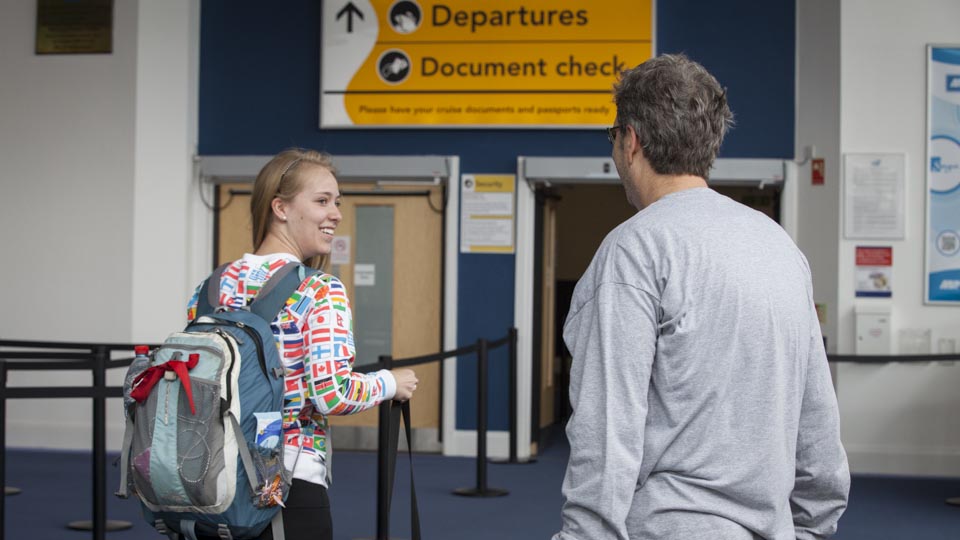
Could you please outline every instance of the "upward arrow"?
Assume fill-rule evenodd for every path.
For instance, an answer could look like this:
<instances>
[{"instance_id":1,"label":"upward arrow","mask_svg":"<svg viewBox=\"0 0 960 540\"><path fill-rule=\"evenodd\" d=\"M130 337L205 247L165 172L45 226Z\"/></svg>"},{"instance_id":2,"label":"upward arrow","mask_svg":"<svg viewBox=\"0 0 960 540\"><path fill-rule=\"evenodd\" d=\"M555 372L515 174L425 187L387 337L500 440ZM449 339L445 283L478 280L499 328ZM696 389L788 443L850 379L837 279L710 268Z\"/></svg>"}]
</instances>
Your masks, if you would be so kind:
<instances>
[{"instance_id":1,"label":"upward arrow","mask_svg":"<svg viewBox=\"0 0 960 540\"><path fill-rule=\"evenodd\" d=\"M362 21L364 18L363 14L352 2L348 2L336 15L336 20L340 20L345 14L347 18L347 32L352 34L353 28L353 19L354 15L358 16Z\"/></svg>"}]
</instances>

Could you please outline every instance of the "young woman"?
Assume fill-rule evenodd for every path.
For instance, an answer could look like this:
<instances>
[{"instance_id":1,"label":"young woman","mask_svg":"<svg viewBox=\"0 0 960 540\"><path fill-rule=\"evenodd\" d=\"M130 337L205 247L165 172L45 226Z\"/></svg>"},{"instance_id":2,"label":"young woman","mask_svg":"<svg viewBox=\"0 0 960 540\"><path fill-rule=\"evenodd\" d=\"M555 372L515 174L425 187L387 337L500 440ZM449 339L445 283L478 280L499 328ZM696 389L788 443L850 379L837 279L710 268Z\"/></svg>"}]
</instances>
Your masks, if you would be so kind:
<instances>
[{"instance_id":1,"label":"young woman","mask_svg":"<svg viewBox=\"0 0 960 540\"><path fill-rule=\"evenodd\" d=\"M293 483L283 511L284 532L287 540L332 539L332 522L327 492L328 482L327 446L328 416L352 414L371 408L388 399L409 400L417 386L417 377L411 369L384 370L368 374L353 373L352 366L355 352L350 308L343 285L334 275L320 273L302 282L297 295L308 300L289 303L271 324L285 367L285 394L282 424L286 466L292 467ZM254 253L245 255L227 267L220 281L219 305L234 308L244 307L253 300L266 280L288 262L301 262L317 269L330 252L335 231L341 221L339 188L329 155L315 151L290 149L275 156L260 172L255 182L251 203ZM193 320L197 303L196 293L189 303L188 318ZM273 538L269 526L260 538Z\"/></svg>"}]
</instances>

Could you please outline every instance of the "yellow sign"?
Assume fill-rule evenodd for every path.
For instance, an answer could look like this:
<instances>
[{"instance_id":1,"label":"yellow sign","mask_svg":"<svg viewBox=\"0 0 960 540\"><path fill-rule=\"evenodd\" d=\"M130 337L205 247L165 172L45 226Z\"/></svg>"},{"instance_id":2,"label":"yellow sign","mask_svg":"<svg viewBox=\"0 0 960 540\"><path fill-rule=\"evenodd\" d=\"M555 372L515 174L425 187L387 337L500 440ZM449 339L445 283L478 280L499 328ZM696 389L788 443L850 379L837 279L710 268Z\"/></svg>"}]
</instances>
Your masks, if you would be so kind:
<instances>
[{"instance_id":1,"label":"yellow sign","mask_svg":"<svg viewBox=\"0 0 960 540\"><path fill-rule=\"evenodd\" d=\"M641 63L652 56L652 1L517 0L326 0L324 4L321 91L321 127L594 127L611 125L615 115L610 92L620 72Z\"/></svg>"},{"instance_id":2,"label":"yellow sign","mask_svg":"<svg viewBox=\"0 0 960 540\"><path fill-rule=\"evenodd\" d=\"M472 174L461 176L461 219L460 240L462 253L514 253L514 196L516 180L514 175Z\"/></svg>"}]
</instances>

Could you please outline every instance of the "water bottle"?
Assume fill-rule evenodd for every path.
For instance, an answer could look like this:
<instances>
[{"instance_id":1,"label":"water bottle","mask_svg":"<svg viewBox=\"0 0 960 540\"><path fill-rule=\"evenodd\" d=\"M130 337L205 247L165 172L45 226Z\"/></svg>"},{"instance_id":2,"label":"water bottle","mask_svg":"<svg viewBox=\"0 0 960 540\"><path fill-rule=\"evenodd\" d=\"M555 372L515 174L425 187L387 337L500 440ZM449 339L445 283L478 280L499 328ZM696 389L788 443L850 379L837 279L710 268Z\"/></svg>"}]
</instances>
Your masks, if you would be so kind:
<instances>
[{"instance_id":1,"label":"water bottle","mask_svg":"<svg viewBox=\"0 0 960 540\"><path fill-rule=\"evenodd\" d=\"M125 413L131 414L132 408L137 402L130 397L130 392L134 379L141 373L151 366L150 350L148 345L136 345L134 348L134 358L126 374L123 387L124 391L123 401Z\"/></svg>"}]
</instances>

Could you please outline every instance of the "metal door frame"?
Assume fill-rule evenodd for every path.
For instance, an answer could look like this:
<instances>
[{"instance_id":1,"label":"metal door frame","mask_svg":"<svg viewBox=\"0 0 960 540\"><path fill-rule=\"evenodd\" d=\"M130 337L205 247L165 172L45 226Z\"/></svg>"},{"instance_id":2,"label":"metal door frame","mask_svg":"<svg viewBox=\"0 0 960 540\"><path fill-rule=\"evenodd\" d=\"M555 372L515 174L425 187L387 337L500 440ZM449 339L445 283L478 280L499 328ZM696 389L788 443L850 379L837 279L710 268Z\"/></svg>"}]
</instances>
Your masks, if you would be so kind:
<instances>
[{"instance_id":1,"label":"metal door frame","mask_svg":"<svg viewBox=\"0 0 960 540\"><path fill-rule=\"evenodd\" d=\"M537 184L617 184L621 183L612 159L608 157L542 157L520 156L517 161L516 248L514 318L518 333L517 356L517 420L518 431L516 452L519 459L530 458L530 444L534 435L532 417L532 369L533 339L540 337L533 335L534 304L535 230L535 190ZM789 160L767 159L718 159L711 170L709 184L714 185L781 186L781 225L796 242L797 220L797 199L796 164Z\"/></svg>"}]
</instances>

